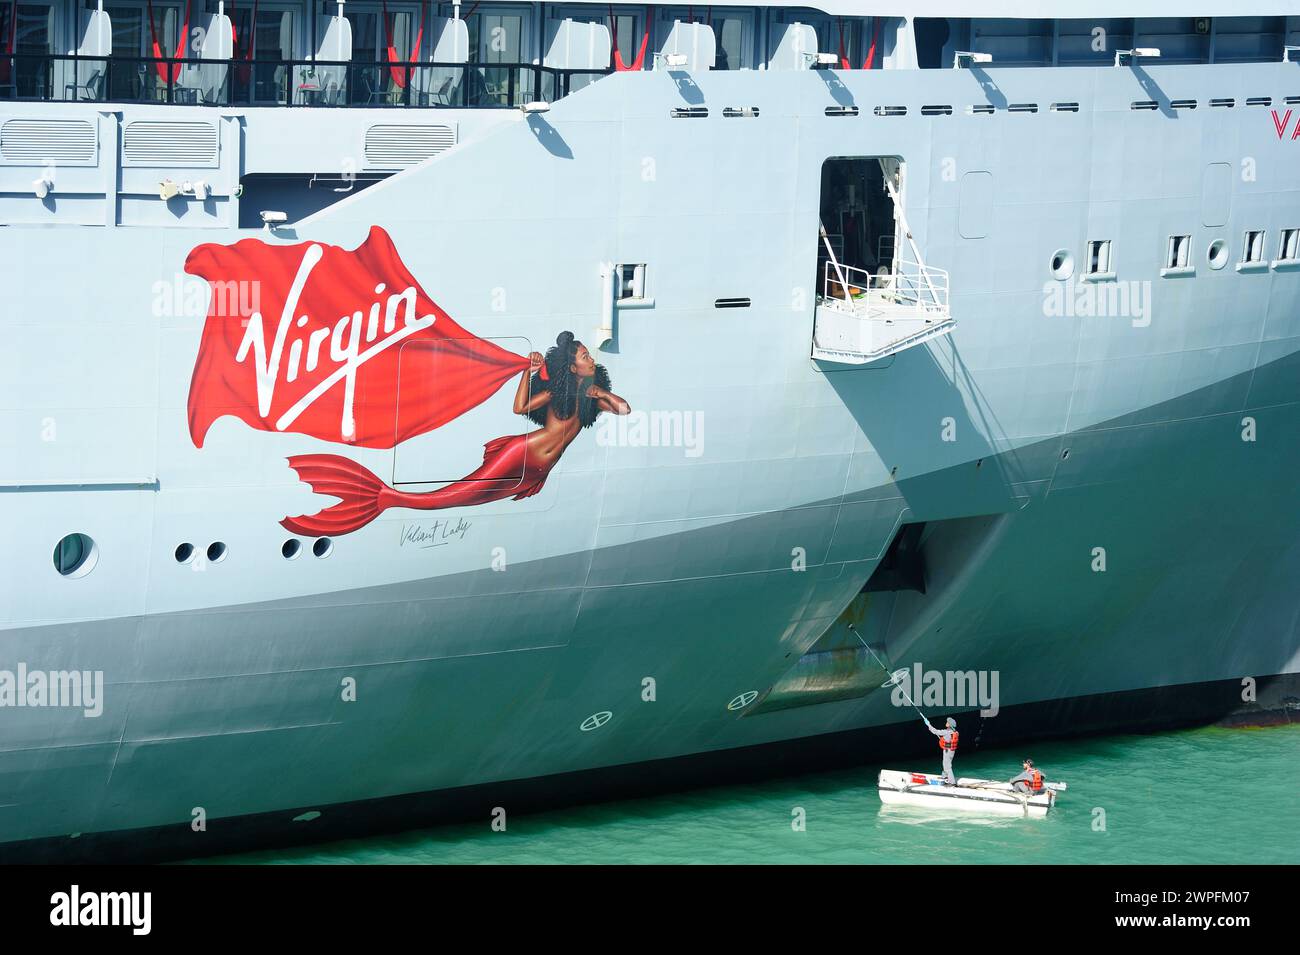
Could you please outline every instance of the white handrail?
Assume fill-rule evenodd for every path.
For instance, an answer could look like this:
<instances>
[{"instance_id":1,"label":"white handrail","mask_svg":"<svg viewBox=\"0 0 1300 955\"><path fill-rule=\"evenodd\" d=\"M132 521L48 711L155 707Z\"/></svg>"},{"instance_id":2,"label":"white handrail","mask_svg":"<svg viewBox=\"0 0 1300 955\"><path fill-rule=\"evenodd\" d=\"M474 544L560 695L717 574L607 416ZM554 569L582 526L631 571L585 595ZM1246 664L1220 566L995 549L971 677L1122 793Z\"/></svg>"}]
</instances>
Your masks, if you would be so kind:
<instances>
[{"instance_id":1,"label":"white handrail","mask_svg":"<svg viewBox=\"0 0 1300 955\"><path fill-rule=\"evenodd\" d=\"M841 286L845 292L845 302L851 305L851 301L848 296L847 287L847 279L844 274L844 270L838 261L830 244L828 235L823 223L819 219L819 229L820 237L825 247L828 257L827 267L833 264L841 280Z\"/></svg>"},{"instance_id":2,"label":"white handrail","mask_svg":"<svg viewBox=\"0 0 1300 955\"><path fill-rule=\"evenodd\" d=\"M832 260L825 263L823 282L823 299L828 302L842 302L852 310L856 310L855 294L864 297L867 308L889 302L917 307L929 311L948 311L948 272L900 258L897 271L874 274L863 269L842 265Z\"/></svg>"}]
</instances>

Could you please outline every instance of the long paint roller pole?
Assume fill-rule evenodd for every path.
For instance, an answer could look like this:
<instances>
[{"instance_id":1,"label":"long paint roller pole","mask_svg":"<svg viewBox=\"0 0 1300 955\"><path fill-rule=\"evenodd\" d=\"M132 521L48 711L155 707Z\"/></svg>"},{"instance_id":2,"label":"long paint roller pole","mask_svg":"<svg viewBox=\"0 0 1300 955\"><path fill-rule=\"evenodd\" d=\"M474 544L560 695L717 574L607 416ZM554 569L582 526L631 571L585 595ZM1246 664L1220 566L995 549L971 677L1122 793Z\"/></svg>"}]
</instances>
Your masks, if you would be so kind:
<instances>
[{"instance_id":1,"label":"long paint roller pole","mask_svg":"<svg viewBox=\"0 0 1300 955\"><path fill-rule=\"evenodd\" d=\"M928 719L902 686L897 674L893 673L861 636L853 625L849 623L848 628L869 652L886 673L891 676L885 685L893 685L899 688L907 702L918 712L926 725L930 725Z\"/></svg>"}]
</instances>

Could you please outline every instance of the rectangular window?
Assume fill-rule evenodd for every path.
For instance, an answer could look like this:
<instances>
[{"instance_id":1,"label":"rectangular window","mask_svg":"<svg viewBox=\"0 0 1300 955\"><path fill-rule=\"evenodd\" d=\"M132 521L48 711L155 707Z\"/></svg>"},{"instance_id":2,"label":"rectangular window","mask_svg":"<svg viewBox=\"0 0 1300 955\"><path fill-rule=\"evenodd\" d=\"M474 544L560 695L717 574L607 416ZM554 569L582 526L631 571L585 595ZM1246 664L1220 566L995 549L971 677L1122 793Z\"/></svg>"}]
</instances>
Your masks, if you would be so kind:
<instances>
[{"instance_id":1,"label":"rectangular window","mask_svg":"<svg viewBox=\"0 0 1300 955\"><path fill-rule=\"evenodd\" d=\"M714 17L712 24L716 39L715 70L732 70L747 69L751 66L748 45L748 14L732 16L724 15Z\"/></svg>"},{"instance_id":2,"label":"rectangular window","mask_svg":"<svg viewBox=\"0 0 1300 955\"><path fill-rule=\"evenodd\" d=\"M1278 255L1278 260L1291 262L1300 259L1300 229L1292 228L1283 230Z\"/></svg>"},{"instance_id":3,"label":"rectangular window","mask_svg":"<svg viewBox=\"0 0 1300 955\"><path fill-rule=\"evenodd\" d=\"M113 61L104 98L110 101L117 100L154 102L167 100L169 71L166 65L148 61L155 56L155 38L157 43L157 53L163 57L198 57L194 42L201 42L201 31L196 29L201 8L170 0L155 0L150 5L136 0L121 0L103 5L111 23L111 53ZM94 98L93 89L105 78L95 75L99 68L93 67L77 81L87 87L81 94L81 98ZM195 77L190 73L172 81L176 88L193 90ZM243 44L247 46L244 31L249 22L235 19L234 25ZM181 101L193 102L183 92ZM86 8L95 8L95 2L86 2ZM260 58L263 52L259 46L257 53Z\"/></svg>"},{"instance_id":4,"label":"rectangular window","mask_svg":"<svg viewBox=\"0 0 1300 955\"><path fill-rule=\"evenodd\" d=\"M1264 231L1248 231L1245 235L1242 260L1243 264L1257 263L1264 261L1264 245L1265 235Z\"/></svg>"},{"instance_id":5,"label":"rectangular window","mask_svg":"<svg viewBox=\"0 0 1300 955\"><path fill-rule=\"evenodd\" d=\"M258 9L253 29L255 34L253 52L255 60L288 60L294 56L295 13L287 8L279 10L262 8ZM265 104L284 104L290 92L290 74L289 67L280 63L254 63L252 70L253 102Z\"/></svg>"},{"instance_id":6,"label":"rectangular window","mask_svg":"<svg viewBox=\"0 0 1300 955\"><path fill-rule=\"evenodd\" d=\"M413 46L419 26L418 13L404 9L397 9L396 4L389 3L386 10L362 11L347 10L344 15L351 25L353 40L352 61L362 63L378 63L388 60L388 42L390 37L398 61L409 60L414 56ZM324 28L322 21L334 14L336 4L328 3L322 6L318 19L318 35Z\"/></svg>"},{"instance_id":7,"label":"rectangular window","mask_svg":"<svg viewBox=\"0 0 1300 955\"><path fill-rule=\"evenodd\" d=\"M24 3L17 6L16 30L6 36L12 40L14 51L18 53L52 54L54 33L54 8L52 4L44 3ZM6 27L12 29L14 25L8 22L8 17L13 11L13 6L6 8Z\"/></svg>"},{"instance_id":8,"label":"rectangular window","mask_svg":"<svg viewBox=\"0 0 1300 955\"><path fill-rule=\"evenodd\" d=\"M1166 268L1173 269L1181 269L1189 266L1190 235L1176 235L1169 238L1168 251L1166 263Z\"/></svg>"},{"instance_id":9,"label":"rectangular window","mask_svg":"<svg viewBox=\"0 0 1300 955\"><path fill-rule=\"evenodd\" d=\"M1111 240L1093 240L1088 243L1087 256L1087 275L1107 275L1112 272L1111 261Z\"/></svg>"},{"instance_id":10,"label":"rectangular window","mask_svg":"<svg viewBox=\"0 0 1300 955\"><path fill-rule=\"evenodd\" d=\"M896 236L892 234L880 234L877 238L877 263L892 263L895 257L896 241Z\"/></svg>"},{"instance_id":11,"label":"rectangular window","mask_svg":"<svg viewBox=\"0 0 1300 955\"><path fill-rule=\"evenodd\" d=\"M54 5L40 3L24 4L6 5L3 14L3 32L0 36L6 44L3 49L22 54L54 54ZM46 98L54 85L52 75L54 64L35 58L5 61L4 75L0 77L0 93L22 97Z\"/></svg>"},{"instance_id":12,"label":"rectangular window","mask_svg":"<svg viewBox=\"0 0 1300 955\"><path fill-rule=\"evenodd\" d=\"M620 300L645 298L645 280L646 266L642 264L626 264L618 266L616 274L618 281L617 298Z\"/></svg>"}]
</instances>

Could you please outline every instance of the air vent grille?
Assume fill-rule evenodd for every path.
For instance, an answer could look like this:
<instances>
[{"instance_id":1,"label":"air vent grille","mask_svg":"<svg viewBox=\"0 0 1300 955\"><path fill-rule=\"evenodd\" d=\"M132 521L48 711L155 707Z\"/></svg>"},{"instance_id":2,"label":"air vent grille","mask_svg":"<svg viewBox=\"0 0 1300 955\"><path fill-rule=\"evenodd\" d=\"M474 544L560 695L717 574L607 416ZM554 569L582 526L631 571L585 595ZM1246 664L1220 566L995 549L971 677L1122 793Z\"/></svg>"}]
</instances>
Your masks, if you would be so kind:
<instances>
[{"instance_id":1,"label":"air vent grille","mask_svg":"<svg viewBox=\"0 0 1300 955\"><path fill-rule=\"evenodd\" d=\"M122 145L124 165L173 167L178 166L216 166L218 159L218 139L216 126L210 122L162 121L134 121L124 125Z\"/></svg>"},{"instance_id":2,"label":"air vent grille","mask_svg":"<svg viewBox=\"0 0 1300 955\"><path fill-rule=\"evenodd\" d=\"M95 126L87 120L37 119L11 119L0 125L0 158L8 162L37 164L52 163L90 163L96 159L97 140Z\"/></svg>"},{"instance_id":3,"label":"air vent grille","mask_svg":"<svg viewBox=\"0 0 1300 955\"><path fill-rule=\"evenodd\" d=\"M364 152L367 165L376 168L392 168L413 165L450 148L457 141L454 127L438 124L412 125L371 125L365 133Z\"/></svg>"}]
</instances>

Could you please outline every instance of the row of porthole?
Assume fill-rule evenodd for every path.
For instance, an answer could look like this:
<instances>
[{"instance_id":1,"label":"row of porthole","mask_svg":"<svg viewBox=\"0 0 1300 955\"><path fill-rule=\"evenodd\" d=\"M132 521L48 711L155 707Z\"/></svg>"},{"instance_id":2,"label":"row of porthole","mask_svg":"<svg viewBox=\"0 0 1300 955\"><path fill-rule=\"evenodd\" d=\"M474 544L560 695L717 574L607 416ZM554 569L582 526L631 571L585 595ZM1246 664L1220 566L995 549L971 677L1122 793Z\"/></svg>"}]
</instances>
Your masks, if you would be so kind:
<instances>
[{"instance_id":1,"label":"row of porthole","mask_svg":"<svg viewBox=\"0 0 1300 955\"><path fill-rule=\"evenodd\" d=\"M283 557L288 560L296 559L302 552L302 544L297 538L289 538L282 543L281 552ZM313 556L320 558L326 558L332 553L333 543L331 539L327 537L315 539L312 545Z\"/></svg>"},{"instance_id":2,"label":"row of porthole","mask_svg":"<svg viewBox=\"0 0 1300 955\"><path fill-rule=\"evenodd\" d=\"M187 564L193 561L197 552L195 546L187 542L183 542L175 549L174 556L177 564ZM302 542L296 538L289 538L281 545L281 554L287 560L295 559L302 554ZM226 543L217 541L209 545L206 551L207 560L212 563L218 563L227 556L228 550ZM325 537L314 540L311 550L316 558L326 558L332 553L333 545L332 539Z\"/></svg>"},{"instance_id":3,"label":"row of porthole","mask_svg":"<svg viewBox=\"0 0 1300 955\"><path fill-rule=\"evenodd\" d=\"M922 116L950 116L954 114L953 104L926 104L919 107ZM873 108L875 116L896 117L908 116L909 108L905 105L878 105ZM1039 110L1039 103L1009 103L1003 109L1008 113L1037 114ZM857 106L827 106L824 112L828 116L858 116L860 111ZM970 115L993 115L997 108L991 103L968 104L964 110ZM1080 103L1076 101L1050 103L1051 112L1080 113ZM1168 104L1173 110L1194 110L1199 106L1196 99L1172 99ZM1153 100L1131 101L1130 108L1135 111L1154 111L1160 107L1160 102ZM1211 108L1235 108L1236 98L1222 97L1207 100ZM1245 99L1246 106L1267 107L1273 104L1272 96L1256 96ZM1287 105L1300 104L1300 96L1291 95L1284 98ZM699 107L702 112L681 112L677 115L707 116L707 109ZM753 115L758 116L758 107L752 107ZM734 112L729 115L743 115Z\"/></svg>"},{"instance_id":4,"label":"row of porthole","mask_svg":"<svg viewBox=\"0 0 1300 955\"><path fill-rule=\"evenodd\" d=\"M53 554L53 565L60 575L69 578L79 578L89 574L97 562L99 554L97 545L91 537L83 533L73 533L64 536L55 546ZM188 542L181 542L174 551L174 558L178 564L185 565L193 562L198 552L196 547ZM208 563L220 563L228 554L228 547L224 542L216 541L209 544L205 552ZM282 543L281 554L286 560L296 559L302 553L302 542L295 538L289 538ZM326 537L314 540L311 549L316 558L327 558L332 553L333 545L332 539Z\"/></svg>"},{"instance_id":5,"label":"row of porthole","mask_svg":"<svg viewBox=\"0 0 1300 955\"><path fill-rule=\"evenodd\" d=\"M1050 265L1050 270L1054 278L1061 281L1067 280L1073 275L1075 267L1073 255L1067 250L1061 248L1053 254ZM1228 264L1229 252L1227 241L1221 238L1215 238L1209 245L1206 252L1209 267L1214 270L1220 270ZM1106 256L1110 256L1110 249L1106 248Z\"/></svg>"},{"instance_id":6,"label":"row of porthole","mask_svg":"<svg viewBox=\"0 0 1300 955\"><path fill-rule=\"evenodd\" d=\"M1193 271L1190 266L1190 234L1170 236L1166 264L1161 274L1188 274ZM1239 269L1267 269L1264 244L1267 234L1260 229L1245 232L1243 253L1238 265ZM1111 240L1095 240L1088 243L1088 263L1084 274L1094 276L1093 266L1097 260L1104 260L1105 267L1096 270L1107 275L1114 271ZM1293 265L1300 261L1296 251L1300 246L1300 229L1283 229L1276 264ZM1066 249L1058 249L1051 257L1049 269L1055 280L1064 281L1073 276L1075 269L1074 256ZM1229 262L1232 250L1225 238L1214 238L1207 247L1206 256L1208 267L1216 271L1223 269ZM1105 247L1095 251L1094 246Z\"/></svg>"},{"instance_id":7,"label":"row of porthole","mask_svg":"<svg viewBox=\"0 0 1300 955\"><path fill-rule=\"evenodd\" d=\"M176 562L180 564L187 564L193 561L197 552L194 545L184 541L175 548L174 555ZM226 558L228 551L228 546L223 542L218 541L210 543L206 550L206 556L209 563L218 563Z\"/></svg>"}]
</instances>

